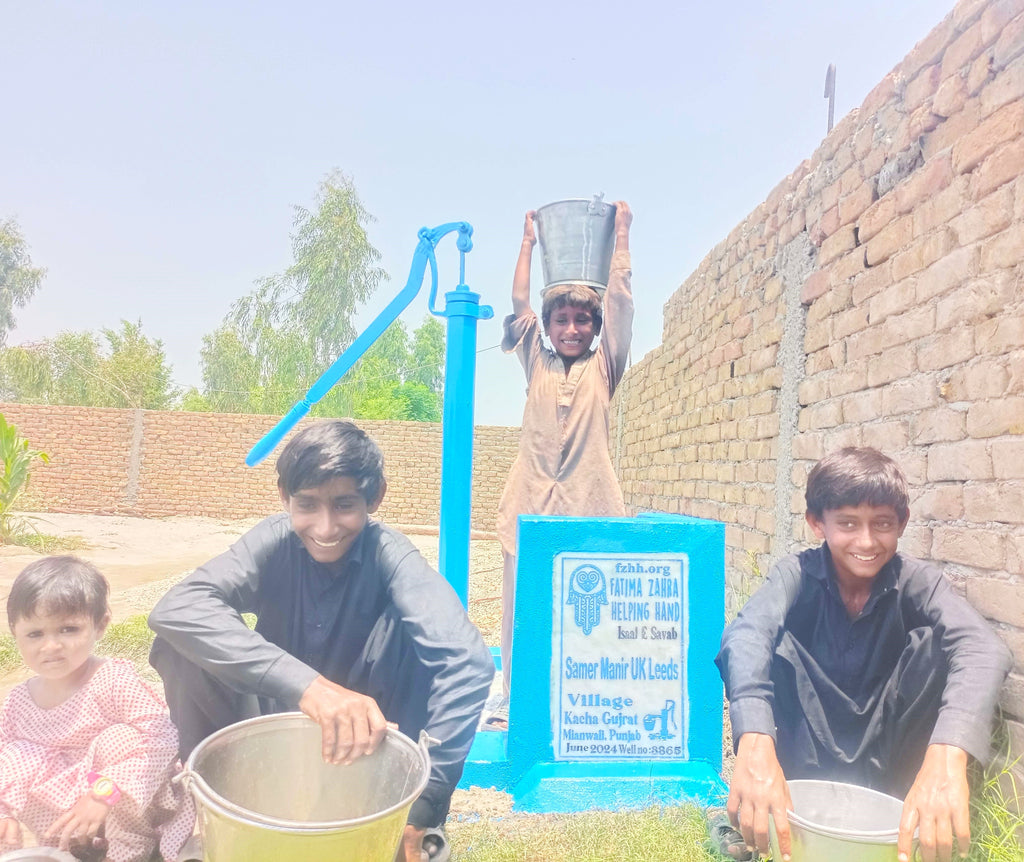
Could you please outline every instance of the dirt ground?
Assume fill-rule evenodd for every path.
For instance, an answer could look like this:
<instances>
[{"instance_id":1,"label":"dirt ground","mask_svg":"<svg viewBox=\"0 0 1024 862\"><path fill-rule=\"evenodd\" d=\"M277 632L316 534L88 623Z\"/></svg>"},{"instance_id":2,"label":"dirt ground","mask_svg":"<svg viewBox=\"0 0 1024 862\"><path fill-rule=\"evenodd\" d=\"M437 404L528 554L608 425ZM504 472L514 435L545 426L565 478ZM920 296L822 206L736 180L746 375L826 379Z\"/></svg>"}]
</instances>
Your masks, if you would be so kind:
<instances>
[{"instance_id":1,"label":"dirt ground","mask_svg":"<svg viewBox=\"0 0 1024 862\"><path fill-rule=\"evenodd\" d=\"M114 622L149 610L168 588L194 569L226 549L258 520L224 520L197 517L141 518L121 516L46 513L32 516L37 530L44 534L81 537L87 547L71 552L94 563L111 583L111 607ZM470 552L470 616L480 629L488 645L498 645L500 636L501 552L497 541L473 540ZM0 607L5 603L12 581L24 567L41 555L27 548L15 546L0 546ZM438 565L438 535L425 529L405 528L405 532L432 565ZM25 675L17 672L0 679L0 699Z\"/></svg>"}]
</instances>

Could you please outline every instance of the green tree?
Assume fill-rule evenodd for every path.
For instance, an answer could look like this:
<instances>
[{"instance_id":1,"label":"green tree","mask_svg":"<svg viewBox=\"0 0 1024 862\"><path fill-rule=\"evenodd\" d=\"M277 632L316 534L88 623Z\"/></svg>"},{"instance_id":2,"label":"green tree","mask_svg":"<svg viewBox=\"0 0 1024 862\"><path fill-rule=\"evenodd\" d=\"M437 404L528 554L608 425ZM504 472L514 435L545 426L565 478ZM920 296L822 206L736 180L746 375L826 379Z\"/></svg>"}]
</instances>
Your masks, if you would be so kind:
<instances>
[{"instance_id":1,"label":"green tree","mask_svg":"<svg viewBox=\"0 0 1024 862\"><path fill-rule=\"evenodd\" d=\"M15 324L14 309L22 307L28 302L40 286L45 270L33 266L27 246L16 223L12 219L0 220L0 348L4 345L8 334Z\"/></svg>"},{"instance_id":2,"label":"green tree","mask_svg":"<svg viewBox=\"0 0 1024 862\"><path fill-rule=\"evenodd\" d=\"M46 389L31 399L43 403L107 406L109 387L103 379L103 355L100 342L96 335L87 331L74 332L66 331L44 342L39 352L41 361L48 362L48 379ZM15 400L24 401L31 400L23 395Z\"/></svg>"},{"instance_id":3,"label":"green tree","mask_svg":"<svg viewBox=\"0 0 1024 862\"><path fill-rule=\"evenodd\" d=\"M295 404L356 337L353 315L387 277L377 263L381 257L367 237L366 226L374 220L359 199L351 179L335 171L319 185L315 211L297 207L292 238L293 263L283 274L260 280L252 293L236 302L218 330L204 337L201 357L204 392L191 394L186 403L219 411L283 414ZM444 350L444 327L431 317L410 336L404 324L397 320L377 340L342 380L312 410L313 415L365 418L413 418L438 422Z\"/></svg>"},{"instance_id":4,"label":"green tree","mask_svg":"<svg viewBox=\"0 0 1024 862\"><path fill-rule=\"evenodd\" d=\"M445 359L445 328L439 319L428 315L420 326L413 332L412 359L412 366L408 375L408 381L422 384L429 390L439 395L443 392Z\"/></svg>"},{"instance_id":5,"label":"green tree","mask_svg":"<svg viewBox=\"0 0 1024 862\"><path fill-rule=\"evenodd\" d=\"M316 212L297 206L292 237L293 263L284 273L259 281L255 292L235 303L226 322L232 324L260 361L263 372L272 375L283 365L294 366L295 370L309 373L306 364L325 369L357 336L351 319L357 307L371 296L387 275L377 264L381 255L368 239L365 227L375 220L362 204L351 179L335 170L319 185Z\"/></svg>"},{"instance_id":6,"label":"green tree","mask_svg":"<svg viewBox=\"0 0 1024 862\"><path fill-rule=\"evenodd\" d=\"M177 395L161 341L143 335L141 321L134 323L122 320L120 329L102 329L102 338L90 332L64 332L38 343L0 349L0 391L5 399L25 403L58 404L113 407L141 407L147 409L168 409Z\"/></svg>"},{"instance_id":7,"label":"green tree","mask_svg":"<svg viewBox=\"0 0 1024 862\"><path fill-rule=\"evenodd\" d=\"M315 211L296 206L292 237L293 264L282 274L259 280L254 291L236 302L217 331L204 337L201 359L204 396L214 410L230 412L286 413L357 335L351 319L358 305L370 297L387 275L377 264L381 256L368 240L365 227L374 220L360 201L352 180L336 170L325 178L317 190ZM351 415L352 399L342 391L332 391L317 410L318 415Z\"/></svg>"},{"instance_id":8,"label":"green tree","mask_svg":"<svg viewBox=\"0 0 1024 862\"><path fill-rule=\"evenodd\" d=\"M260 391L262 378L257 357L242 341L236 329L229 325L224 325L204 337L200 355L204 390L203 396L209 405L208 409L217 412L263 412L257 408L261 405Z\"/></svg>"},{"instance_id":9,"label":"green tree","mask_svg":"<svg viewBox=\"0 0 1024 862\"><path fill-rule=\"evenodd\" d=\"M372 346L343 382L343 388L352 393L353 408L352 415L357 418L440 422L443 378L444 344L444 328L437 319L427 316L410 338L402 321L394 322Z\"/></svg>"},{"instance_id":10,"label":"green tree","mask_svg":"<svg viewBox=\"0 0 1024 862\"><path fill-rule=\"evenodd\" d=\"M109 350L102 365L102 378L108 382L110 393L107 405L117 407L132 407L157 410L169 409L178 393L171 379L171 368L166 359L162 341L158 339L150 339L143 334L141 320L134 323L122 319L120 330L103 329L102 333L109 345Z\"/></svg>"}]
</instances>

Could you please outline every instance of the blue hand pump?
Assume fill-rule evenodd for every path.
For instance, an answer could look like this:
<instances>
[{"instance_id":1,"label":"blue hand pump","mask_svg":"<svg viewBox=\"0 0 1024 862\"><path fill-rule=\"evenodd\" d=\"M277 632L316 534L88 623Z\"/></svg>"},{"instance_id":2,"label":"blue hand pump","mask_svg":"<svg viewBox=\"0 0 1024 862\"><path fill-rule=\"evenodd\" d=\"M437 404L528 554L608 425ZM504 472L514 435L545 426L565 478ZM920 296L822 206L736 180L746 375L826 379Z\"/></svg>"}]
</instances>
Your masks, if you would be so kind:
<instances>
[{"instance_id":1,"label":"blue hand pump","mask_svg":"<svg viewBox=\"0 0 1024 862\"><path fill-rule=\"evenodd\" d=\"M448 319L443 414L443 440L441 489L439 569L456 591L465 606L468 602L468 589L476 335L477 320L493 318L493 308L479 303L480 296L465 285L465 254L472 250L472 227L466 222L451 222L431 229L421 228L406 285L330 367L322 374L305 395L251 450L244 462L250 467L262 462L284 437L329 391L412 301L421 289L426 267L430 266L432 282L428 303L429 312ZM459 232L456 244L460 254L460 280L456 289L445 294L446 306L442 311L434 308L439 280L434 250L438 242L451 231Z\"/></svg>"}]
</instances>

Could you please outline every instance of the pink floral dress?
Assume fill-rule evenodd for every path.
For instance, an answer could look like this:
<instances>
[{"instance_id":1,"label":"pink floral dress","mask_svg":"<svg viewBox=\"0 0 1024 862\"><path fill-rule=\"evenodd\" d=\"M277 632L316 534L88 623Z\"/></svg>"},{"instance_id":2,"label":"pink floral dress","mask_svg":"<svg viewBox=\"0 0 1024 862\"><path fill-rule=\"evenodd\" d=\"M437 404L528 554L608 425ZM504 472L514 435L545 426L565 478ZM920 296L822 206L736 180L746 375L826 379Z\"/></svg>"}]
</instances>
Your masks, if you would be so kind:
<instances>
[{"instance_id":1,"label":"pink floral dress","mask_svg":"<svg viewBox=\"0 0 1024 862\"><path fill-rule=\"evenodd\" d=\"M181 786L169 783L179 768L177 733L162 698L140 679L130 663L121 659L106 659L82 688L58 706L44 709L35 704L25 682L11 691L0 712L0 816L17 819L40 839L57 818L71 807L89 787L87 776L92 770L112 779L121 791L121 798L104 822L110 862L145 862L157 846L164 859L172 862L193 830L195 816L193 804Z\"/></svg>"}]
</instances>

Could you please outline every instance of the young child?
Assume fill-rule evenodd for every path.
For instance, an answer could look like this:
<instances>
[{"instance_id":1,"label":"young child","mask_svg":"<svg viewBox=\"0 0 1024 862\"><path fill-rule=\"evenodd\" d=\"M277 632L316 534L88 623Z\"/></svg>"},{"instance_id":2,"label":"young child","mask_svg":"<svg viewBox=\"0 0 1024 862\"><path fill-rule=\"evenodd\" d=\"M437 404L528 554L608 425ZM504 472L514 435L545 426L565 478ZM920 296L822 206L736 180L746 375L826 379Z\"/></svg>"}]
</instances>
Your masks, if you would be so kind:
<instances>
[{"instance_id":1,"label":"young child","mask_svg":"<svg viewBox=\"0 0 1024 862\"><path fill-rule=\"evenodd\" d=\"M91 652L110 622L107 581L93 565L70 555L43 558L27 566L14 581L7 602L8 621L25 664L38 675L12 690L0 712L0 851L23 846L22 823L44 844L89 851L106 840L110 862L145 862L157 846L163 859L173 862L194 828L194 809L182 787L169 783L178 769L178 736L162 700L139 677L126 660L98 658Z\"/></svg>"},{"instance_id":2,"label":"young child","mask_svg":"<svg viewBox=\"0 0 1024 862\"><path fill-rule=\"evenodd\" d=\"M905 799L898 841L899 859L907 860L917 828L923 860L949 860L954 836L961 856L967 856L969 841L967 763L971 756L983 762L988 758L992 719L1000 687L1012 663L1007 648L973 607L953 590L937 566L899 554L897 544L909 520L907 483L896 463L875 449L850 447L827 455L810 471L806 491L806 520L822 546L782 559L725 631L717 660L729 700L736 759L727 808L730 821L743 835L716 834L734 858L749 858L750 847L767 853L769 814L774 818L784 860L790 851L787 778L820 778L867 786Z\"/></svg>"},{"instance_id":3,"label":"young child","mask_svg":"<svg viewBox=\"0 0 1024 862\"><path fill-rule=\"evenodd\" d=\"M299 709L321 725L324 760L345 764L377 748L390 721L415 740L422 729L441 742L431 750L431 772L426 789L412 805L403 839L403 859L413 862L448 858L442 826L473 738L494 672L493 660L451 586L429 565L404 535L368 517L378 509L386 490L382 454L374 442L350 421L330 420L310 425L288 441L277 462L278 488L285 511L262 521L232 546L171 589L155 607L148 622L157 634L150 660L163 679L172 716L179 729L183 759L207 735L234 722L261 714ZM248 611L257 615L256 630L250 630L240 615Z\"/></svg>"},{"instance_id":4,"label":"young child","mask_svg":"<svg viewBox=\"0 0 1024 862\"><path fill-rule=\"evenodd\" d=\"M593 288L583 285L558 285L543 292L541 322L530 307L530 272L535 236L533 210L526 214L523 238L512 285L513 314L505 318L502 350L518 355L527 377L528 395L523 417L518 456L512 468L499 505L497 526L503 553L503 605L501 647L505 700L487 721L493 727L507 727L507 700L510 682L515 585L517 516L521 515L624 516L623 499L609 454L609 402L626 368L632 331L633 305L630 283L629 231L633 216L626 202L615 203L615 245L603 310L601 299ZM541 325L553 348L546 348L541 339ZM599 334L601 339L596 351L590 348Z\"/></svg>"}]
</instances>

